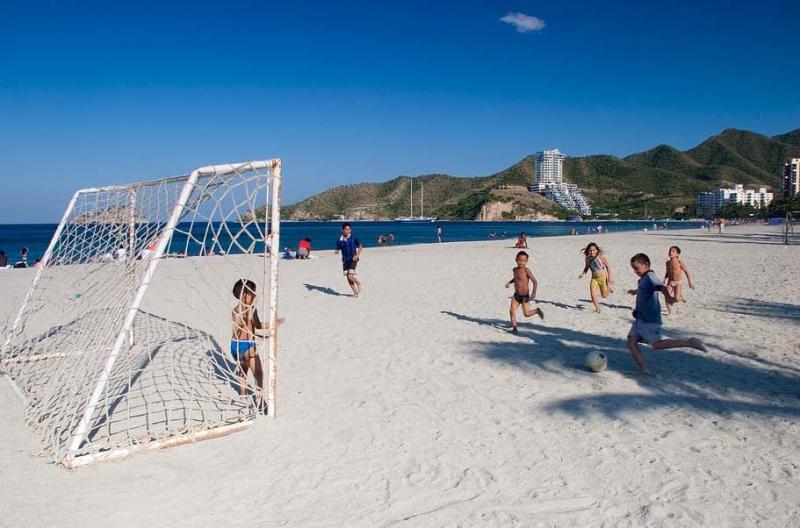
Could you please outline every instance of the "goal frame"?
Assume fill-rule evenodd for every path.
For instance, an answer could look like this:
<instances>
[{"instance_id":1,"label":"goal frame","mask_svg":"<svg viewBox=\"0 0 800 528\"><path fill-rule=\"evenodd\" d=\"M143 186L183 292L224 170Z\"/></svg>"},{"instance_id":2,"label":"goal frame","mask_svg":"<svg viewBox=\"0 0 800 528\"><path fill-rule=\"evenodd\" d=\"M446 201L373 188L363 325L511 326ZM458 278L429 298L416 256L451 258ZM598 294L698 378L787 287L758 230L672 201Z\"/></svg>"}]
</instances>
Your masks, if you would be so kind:
<instances>
[{"instance_id":1,"label":"goal frame","mask_svg":"<svg viewBox=\"0 0 800 528\"><path fill-rule=\"evenodd\" d=\"M187 203L201 176L209 174L225 175L250 170L270 170L272 183L270 217L264 217L266 234L266 224L271 225L269 246L265 245L263 282L270 284L268 320L271 330L267 339L268 355L267 416L274 418L276 414L277 370L277 355L278 271L280 239L281 160L276 158L268 160L205 166L193 170L183 185L178 200L171 213L128 309L124 321L84 410L78 426L70 440L67 455L60 463L67 468L74 468L95 462L125 458L140 451L166 448L225 435L247 428L255 423L256 417L236 423L173 435L168 438L96 453L78 454L79 449L88 436L93 415L98 405L115 363L127 339L132 339L133 324L152 279L169 246L177 226L185 212ZM134 184L81 189L74 193L37 269L13 322L7 332L0 351L4 353L20 323L44 270L50 262L54 250L81 194L121 190L135 186L161 185L165 181L186 179L186 176L174 178L167 178ZM20 399L26 401L23 391L9 374L4 372L4 376ZM131 236L133 237L135 219L131 217ZM135 193L131 193L131 200L135 205Z\"/></svg>"}]
</instances>

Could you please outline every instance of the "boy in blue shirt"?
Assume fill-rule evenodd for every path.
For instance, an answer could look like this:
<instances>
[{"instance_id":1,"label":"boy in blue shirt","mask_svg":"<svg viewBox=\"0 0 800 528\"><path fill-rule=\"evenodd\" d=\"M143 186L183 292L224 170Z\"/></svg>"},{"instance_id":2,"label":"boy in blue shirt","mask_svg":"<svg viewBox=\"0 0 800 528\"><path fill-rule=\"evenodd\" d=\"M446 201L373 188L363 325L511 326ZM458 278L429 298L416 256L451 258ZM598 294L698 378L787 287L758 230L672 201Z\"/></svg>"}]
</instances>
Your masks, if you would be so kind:
<instances>
[{"instance_id":1,"label":"boy in blue shirt","mask_svg":"<svg viewBox=\"0 0 800 528\"><path fill-rule=\"evenodd\" d=\"M684 347L693 348L704 352L708 351L699 338L693 337L686 339L664 339L661 334L661 306L659 301L658 292L662 293L668 303L674 303L675 300L656 273L650 269L650 261L648 256L642 253L638 253L631 258L631 266L636 274L640 277L637 289L627 292L636 296L636 307L634 311L635 320L627 336L627 345L637 365L639 372L644 375L651 375L645 363L639 347L639 342L646 342L655 350Z\"/></svg>"},{"instance_id":2,"label":"boy in blue shirt","mask_svg":"<svg viewBox=\"0 0 800 528\"><path fill-rule=\"evenodd\" d=\"M342 233L337 242L336 249L342 253L343 271L349 285L353 291L354 297L358 297L363 288L356 276L356 267L359 260L363 247L357 237L352 234L352 229L350 223L344 223L342 226Z\"/></svg>"}]
</instances>

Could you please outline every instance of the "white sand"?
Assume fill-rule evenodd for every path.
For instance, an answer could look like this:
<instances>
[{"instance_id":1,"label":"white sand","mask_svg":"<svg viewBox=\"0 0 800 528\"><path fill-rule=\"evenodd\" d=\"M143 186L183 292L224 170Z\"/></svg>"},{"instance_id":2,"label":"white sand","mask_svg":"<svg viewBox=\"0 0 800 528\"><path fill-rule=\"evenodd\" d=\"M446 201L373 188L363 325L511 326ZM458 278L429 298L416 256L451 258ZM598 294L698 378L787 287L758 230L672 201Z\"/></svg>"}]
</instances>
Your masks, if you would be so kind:
<instances>
[{"instance_id":1,"label":"white sand","mask_svg":"<svg viewBox=\"0 0 800 528\"><path fill-rule=\"evenodd\" d=\"M24 408L5 383L0 384L0 526L412 526L800 526L800 313L798 275L799 247L780 246L774 229L732 228L724 238L695 231L603 235L599 238L617 275L617 290L597 316L588 303L588 279L577 281L587 237L531 239L532 268L540 281L539 298L547 319L524 321L517 336L507 333L510 290L503 289L515 260L510 241L367 249L358 271L366 286L362 299L351 299L336 255L321 251L317 260L282 263L280 311L287 321L280 334L278 419L264 419L249 430L228 437L67 472L34 456L40 440L24 423ZM627 262L636 251L648 252L660 274L670 244L678 244L698 286L664 323L668 336L699 336L709 344L709 354L689 350L644 353L656 378L640 379L625 348L632 298L623 292L637 281ZM0 322L13 313L31 272L0 273ZM608 371L589 374L581 365L588 350L603 350L611 357Z\"/></svg>"}]
</instances>

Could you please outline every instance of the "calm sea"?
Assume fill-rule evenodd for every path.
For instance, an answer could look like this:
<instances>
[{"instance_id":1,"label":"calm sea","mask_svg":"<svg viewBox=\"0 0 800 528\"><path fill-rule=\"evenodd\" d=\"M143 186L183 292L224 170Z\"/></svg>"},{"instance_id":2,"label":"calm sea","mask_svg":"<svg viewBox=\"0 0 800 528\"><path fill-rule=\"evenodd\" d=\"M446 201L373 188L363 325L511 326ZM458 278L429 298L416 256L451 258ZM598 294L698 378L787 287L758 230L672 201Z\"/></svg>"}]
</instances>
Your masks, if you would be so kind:
<instances>
[{"instance_id":1,"label":"calm sea","mask_svg":"<svg viewBox=\"0 0 800 528\"><path fill-rule=\"evenodd\" d=\"M571 234L573 227L579 234L596 233L600 224L604 232L638 231L653 228L653 222L642 221L586 222L500 222L444 221L436 223L408 223L389 221L352 222L354 233L366 247L377 246L378 237L382 234L393 233L394 243L399 245L436 242L436 227L441 224L444 242L488 240L493 233L498 237L514 238L523 231L530 237L559 236ZM5 250L10 262L18 261L20 248L26 247L30 249L29 260L30 264L43 255L57 226L53 224L0 224L0 250ZM281 222L281 245L296 248L298 241L304 237L311 237L313 249L333 249L341 228L341 222ZM665 223L668 229L698 229L702 222L678 221L674 222L658 222L658 226Z\"/></svg>"}]
</instances>

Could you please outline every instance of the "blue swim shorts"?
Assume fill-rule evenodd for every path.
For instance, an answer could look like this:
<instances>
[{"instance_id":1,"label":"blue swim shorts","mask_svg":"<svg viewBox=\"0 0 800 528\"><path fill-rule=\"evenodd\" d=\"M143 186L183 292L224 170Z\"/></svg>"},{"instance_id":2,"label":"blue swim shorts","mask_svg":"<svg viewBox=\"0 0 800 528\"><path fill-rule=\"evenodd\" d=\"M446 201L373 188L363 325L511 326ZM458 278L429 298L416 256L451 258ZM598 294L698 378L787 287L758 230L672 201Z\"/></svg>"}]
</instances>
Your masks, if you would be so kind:
<instances>
[{"instance_id":1,"label":"blue swim shorts","mask_svg":"<svg viewBox=\"0 0 800 528\"><path fill-rule=\"evenodd\" d=\"M253 341L231 340L230 345L231 355L235 360L240 361L245 358L247 354L251 349L255 348L255 342Z\"/></svg>"}]
</instances>

